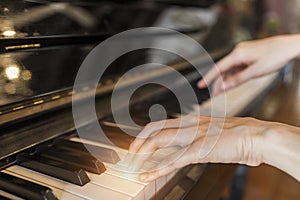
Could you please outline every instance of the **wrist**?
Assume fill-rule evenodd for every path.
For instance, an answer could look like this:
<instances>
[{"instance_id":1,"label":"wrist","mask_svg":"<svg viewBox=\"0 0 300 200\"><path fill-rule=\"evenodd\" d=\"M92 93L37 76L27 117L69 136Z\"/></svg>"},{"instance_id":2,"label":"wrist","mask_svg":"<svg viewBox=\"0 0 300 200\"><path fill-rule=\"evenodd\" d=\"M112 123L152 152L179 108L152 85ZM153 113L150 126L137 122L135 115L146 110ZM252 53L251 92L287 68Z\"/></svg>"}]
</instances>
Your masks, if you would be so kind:
<instances>
[{"instance_id":1,"label":"wrist","mask_svg":"<svg viewBox=\"0 0 300 200\"><path fill-rule=\"evenodd\" d=\"M276 127L278 127L273 125L272 124L272 128L270 128L266 131L263 134L263 136L261 142L261 149L260 149L262 157L262 161L263 163L272 165L274 159L273 155L279 153L277 152L278 148L281 148L281 143L280 145L278 141L279 141L283 139Z\"/></svg>"},{"instance_id":2,"label":"wrist","mask_svg":"<svg viewBox=\"0 0 300 200\"><path fill-rule=\"evenodd\" d=\"M264 133L264 137L263 139L261 148L262 162L278 168L282 170L291 175L300 181L300 174L298 170L300 166L300 154L299 156L300 148L299 144L300 140L300 130L299 128L278 123L269 123L270 128Z\"/></svg>"},{"instance_id":3,"label":"wrist","mask_svg":"<svg viewBox=\"0 0 300 200\"><path fill-rule=\"evenodd\" d=\"M289 55L289 59L291 60L300 57L300 34L296 34L292 35L286 35L276 36L283 45L285 52Z\"/></svg>"}]
</instances>

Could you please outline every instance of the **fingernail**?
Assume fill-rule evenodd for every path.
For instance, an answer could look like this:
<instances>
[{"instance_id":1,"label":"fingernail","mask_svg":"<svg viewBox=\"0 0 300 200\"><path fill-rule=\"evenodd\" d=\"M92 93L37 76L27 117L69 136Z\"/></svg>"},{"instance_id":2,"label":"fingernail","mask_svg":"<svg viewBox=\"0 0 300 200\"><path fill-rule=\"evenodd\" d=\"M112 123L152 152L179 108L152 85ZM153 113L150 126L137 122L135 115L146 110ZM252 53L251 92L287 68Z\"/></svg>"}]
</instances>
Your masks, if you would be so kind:
<instances>
[{"instance_id":1,"label":"fingernail","mask_svg":"<svg viewBox=\"0 0 300 200\"><path fill-rule=\"evenodd\" d=\"M205 87L205 83L202 81L201 81L198 83L198 87L201 88Z\"/></svg>"}]
</instances>

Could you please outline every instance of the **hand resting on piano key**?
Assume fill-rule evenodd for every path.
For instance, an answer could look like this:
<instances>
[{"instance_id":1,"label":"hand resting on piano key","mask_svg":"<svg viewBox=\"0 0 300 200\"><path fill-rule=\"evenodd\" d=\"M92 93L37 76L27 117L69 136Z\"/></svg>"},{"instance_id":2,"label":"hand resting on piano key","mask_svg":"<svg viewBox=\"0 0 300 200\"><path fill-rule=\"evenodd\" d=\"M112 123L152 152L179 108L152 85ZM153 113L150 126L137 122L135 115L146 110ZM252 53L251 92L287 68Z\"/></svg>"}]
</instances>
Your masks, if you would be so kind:
<instances>
[{"instance_id":1,"label":"hand resting on piano key","mask_svg":"<svg viewBox=\"0 0 300 200\"><path fill-rule=\"evenodd\" d=\"M299 158L299 145L300 141L299 128L285 125L278 123L262 121L251 118L225 118L225 119L191 115L184 117L184 121L192 121L188 126L180 126L180 119L175 119L164 121L164 128L161 127L161 122L156 122L152 123L145 128L131 145L129 150L130 154L129 158L131 163L137 167L142 166L145 161L149 159L156 150L172 146L179 146L182 148L173 154L165 157L164 161L157 164L154 168L140 176L140 181L152 181L177 169L193 163L234 163L245 164L251 166L256 166L265 163L272 165L281 169L300 180L300 173L297 169L300 167ZM294 155L297 154L294 160L290 160L290 165L281 161L290 156ZM196 136L192 142L189 135ZM199 126L196 122L195 118L199 118ZM197 129L197 133L191 132ZM283 148L286 150L280 152ZM286 141L286 143L281 142Z\"/></svg>"}]
</instances>

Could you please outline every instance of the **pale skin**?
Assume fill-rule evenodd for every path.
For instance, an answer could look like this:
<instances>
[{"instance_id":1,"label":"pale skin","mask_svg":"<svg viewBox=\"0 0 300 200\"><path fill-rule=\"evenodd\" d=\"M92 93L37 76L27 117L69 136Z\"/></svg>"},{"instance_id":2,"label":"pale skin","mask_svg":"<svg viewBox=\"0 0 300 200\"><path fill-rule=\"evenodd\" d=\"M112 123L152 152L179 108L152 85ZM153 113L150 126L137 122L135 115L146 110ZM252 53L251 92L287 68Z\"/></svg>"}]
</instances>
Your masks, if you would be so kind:
<instances>
[{"instance_id":1,"label":"pale skin","mask_svg":"<svg viewBox=\"0 0 300 200\"><path fill-rule=\"evenodd\" d=\"M287 63L300 55L300 34L296 35L289 35L277 36L254 41L243 42L237 45L235 49L230 54L220 61L206 74L202 80L198 82L198 87L203 88L209 85L214 81L213 88L213 95L215 96L227 90L231 89L251 79L263 76L276 71L283 67ZM221 87L223 83L224 87Z\"/></svg>"},{"instance_id":2,"label":"pale skin","mask_svg":"<svg viewBox=\"0 0 300 200\"><path fill-rule=\"evenodd\" d=\"M180 150L169 156L150 171L140 176L141 181L148 182L165 175L177 169L193 163L234 163L245 164L251 166L257 166L263 163L271 165L278 168L294 177L296 180L300 181L300 128L279 123L262 121L252 118L214 118L194 115L190 115L182 118L150 123L147 125L130 146L129 151L131 155L135 155L130 159L138 169L157 149L173 146L179 146ZM270 73L278 70L287 63L300 55L300 35L287 35L285 36L278 36L265 39L241 43L227 56L216 64L203 78L197 85L201 88L205 87L213 82L214 95L217 95L224 91L221 80L224 79L225 91L233 88L251 79L263 76ZM206 152L204 155L198 152Z\"/></svg>"}]
</instances>

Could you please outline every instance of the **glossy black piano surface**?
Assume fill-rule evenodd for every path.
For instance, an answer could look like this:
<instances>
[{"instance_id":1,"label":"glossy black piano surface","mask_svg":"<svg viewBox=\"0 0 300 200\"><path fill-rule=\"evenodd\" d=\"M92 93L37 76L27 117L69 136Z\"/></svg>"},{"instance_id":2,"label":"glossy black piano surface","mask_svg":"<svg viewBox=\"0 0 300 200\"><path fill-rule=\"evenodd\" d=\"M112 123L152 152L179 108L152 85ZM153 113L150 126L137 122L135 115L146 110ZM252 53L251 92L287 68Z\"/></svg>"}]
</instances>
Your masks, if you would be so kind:
<instances>
[{"instance_id":1,"label":"glossy black piano surface","mask_svg":"<svg viewBox=\"0 0 300 200\"><path fill-rule=\"evenodd\" d=\"M78 143L74 146L70 140L77 137L71 112L72 88L77 72L82 62L88 54L96 45L113 35L132 28L156 26L170 28L186 34L198 41L216 61L227 53L237 41L236 36L239 30L246 30L248 34L244 35L242 39L249 39L255 36L259 23L250 15L237 14L232 6L227 1L201 0L194 1L174 0L133 0L129 1L117 0L98 1L94 0L78 0L74 1L64 0L51 1L45 0L5 0L0 2L0 148L0 168L6 173L19 177L23 174L15 168L11 171L7 167L15 164L79 185L91 184L85 172L99 174L103 173L106 169L101 162L115 163L119 160L118 155L111 149L106 149L103 160L93 157ZM114 120L111 115L110 102L111 93L118 78L134 67L151 61L166 64L176 69L187 78L197 94L198 104L209 98L208 90L199 90L194 85L201 77L187 61L178 56L160 50L144 49L125 54L113 62L106 71L99 82L96 95L96 109L100 124L106 127L107 135L115 145L125 150L134 138L127 135L114 126ZM131 100L130 109L133 120L142 127L149 122L148 109L155 104L162 104L167 111L167 117L172 118L182 114L177 101L172 92L161 86L155 85L147 85L138 89ZM205 166L189 166L180 175L176 176L171 184L165 184L165 190L158 191L156 197L160 199L168 194L176 184L185 189L184 196L198 180ZM220 166L214 167L208 166L207 173L203 175L203 180L208 180L211 173L216 175L211 183L206 185L208 190L201 190L201 198L205 199L215 189L218 193L222 188L219 179L229 180L232 170L230 166ZM40 190L35 192L37 199L42 198L41 191L51 191L52 187L44 187L43 181L39 182L31 183ZM162 39L173 35L163 35L158 34L140 35L146 37ZM184 51L190 52L190 56L197 59L199 55L183 45L179 46ZM10 194L25 198L29 194L27 190ZM89 87L83 87L81 92L83 97L89 94ZM76 156L78 152L86 157L79 159L76 164ZM1 191L12 192L0 185L0 199L2 195ZM185 173L189 174L190 169L195 174L190 178L186 178ZM17 188L24 183L12 184L8 187ZM92 132L87 124L83 129ZM147 78L147 73L138 75ZM196 193L193 189L189 197ZM141 36L136 37L126 39L134 40ZM61 152L57 157L54 152ZM85 192L78 189L80 194ZM54 193L61 192L55 189ZM199 59L200 63L206 61ZM160 116L155 119L160 121ZM228 172L228 177L223 174Z\"/></svg>"},{"instance_id":2,"label":"glossy black piano surface","mask_svg":"<svg viewBox=\"0 0 300 200\"><path fill-rule=\"evenodd\" d=\"M207 7L211 10L202 11L203 7L174 7L170 2L140 1L131 1L125 5L119 2L109 1L77 1L72 4L60 1L52 3L47 1L5 1L1 3L3 25L0 45L1 57L1 92L0 111L1 115L18 110L18 114L11 114L0 122L1 124L33 114L26 114L25 108L54 100L58 97L65 97L62 102L55 104L67 104L69 94L78 70L82 62L89 52L99 43L110 36L125 30L138 27L159 26L178 26L177 30L185 33L189 33L205 45L209 40L209 33L218 18L218 9ZM133 67L146 62L150 59L154 62L162 62L169 64L181 62L180 58L165 52L159 52L152 50L140 50L123 56L114 62L107 70L100 83L104 85L109 85L118 77ZM218 48L210 49L214 56L218 57L231 47L231 40L220 40ZM189 11L195 13L202 12L214 19L203 21L199 19L190 24L185 21L191 17L187 14ZM169 11L174 19L171 25L164 25L161 18ZM179 20L177 15L187 15L184 22ZM197 52L192 52L190 56L197 56ZM213 3L202 1L207 6ZM36 107L36 112L43 111ZM161 39L159 35L153 36L148 37L157 37ZM200 11L194 10L198 8Z\"/></svg>"}]
</instances>

